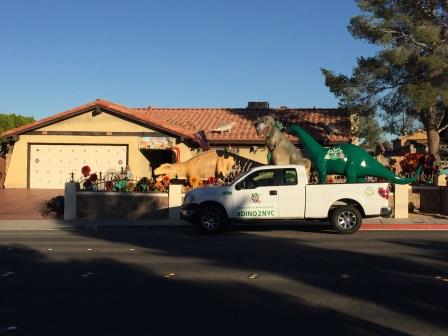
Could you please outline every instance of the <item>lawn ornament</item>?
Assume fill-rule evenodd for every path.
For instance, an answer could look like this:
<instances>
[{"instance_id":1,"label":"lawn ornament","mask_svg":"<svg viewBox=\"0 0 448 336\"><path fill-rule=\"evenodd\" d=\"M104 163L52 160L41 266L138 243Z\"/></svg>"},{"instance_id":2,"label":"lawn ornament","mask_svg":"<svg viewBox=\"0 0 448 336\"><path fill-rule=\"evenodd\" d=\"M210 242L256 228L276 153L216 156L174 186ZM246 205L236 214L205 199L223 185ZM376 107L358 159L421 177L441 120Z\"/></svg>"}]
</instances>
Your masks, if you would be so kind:
<instances>
[{"instance_id":1,"label":"lawn ornament","mask_svg":"<svg viewBox=\"0 0 448 336\"><path fill-rule=\"evenodd\" d=\"M64 196L57 196L49 200L42 203L39 210L40 212L43 217L47 217L51 212L54 212L58 218L59 218L63 217L64 213Z\"/></svg>"},{"instance_id":2,"label":"lawn ornament","mask_svg":"<svg viewBox=\"0 0 448 336\"><path fill-rule=\"evenodd\" d=\"M258 118L255 123L256 130L257 134L265 137L265 143L269 153L268 163L276 165L291 164L296 164L305 166L308 175L312 163L306 158L304 158L299 150L291 143L286 134L281 131L277 126L275 119L271 116L264 116Z\"/></svg>"},{"instance_id":3,"label":"lawn ornament","mask_svg":"<svg viewBox=\"0 0 448 336\"><path fill-rule=\"evenodd\" d=\"M236 124L236 122L226 122L219 124L218 127L210 129L211 132L218 132L222 134L226 132L230 133L232 129Z\"/></svg>"},{"instance_id":4,"label":"lawn ornament","mask_svg":"<svg viewBox=\"0 0 448 336\"><path fill-rule=\"evenodd\" d=\"M201 180L206 180L211 177L215 177L221 180L223 180L231 174L235 165L235 161L234 157L223 152L219 152L215 150L211 150L197 155L191 159L185 162L171 164L167 163L161 165L153 171L158 178L159 179L164 176L169 176L170 179L176 178L181 179L191 179L193 178Z\"/></svg>"},{"instance_id":5,"label":"lawn ornament","mask_svg":"<svg viewBox=\"0 0 448 336\"><path fill-rule=\"evenodd\" d=\"M331 174L346 175L348 183L365 182L365 177L369 176L382 178L397 184L406 184L415 182L420 174L422 167L418 167L413 177L409 178L402 178L395 175L389 170L376 160L368 153L358 146L351 144L342 144L328 148L321 146L314 138L298 125L292 125L287 127L287 131L300 139L308 155L318 171L319 175L319 183L326 183L327 174Z\"/></svg>"}]
</instances>

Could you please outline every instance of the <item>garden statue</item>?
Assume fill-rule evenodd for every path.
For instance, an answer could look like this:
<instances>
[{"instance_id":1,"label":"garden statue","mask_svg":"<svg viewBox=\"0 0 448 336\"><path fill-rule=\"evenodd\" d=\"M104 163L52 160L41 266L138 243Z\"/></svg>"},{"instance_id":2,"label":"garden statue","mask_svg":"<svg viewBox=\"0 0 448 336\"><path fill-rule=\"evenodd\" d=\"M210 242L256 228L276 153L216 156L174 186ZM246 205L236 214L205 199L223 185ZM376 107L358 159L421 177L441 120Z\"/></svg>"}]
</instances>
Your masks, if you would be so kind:
<instances>
[{"instance_id":1,"label":"garden statue","mask_svg":"<svg viewBox=\"0 0 448 336\"><path fill-rule=\"evenodd\" d=\"M225 122L220 124L215 128L210 129L211 132L218 132L222 134L226 132L230 133L232 129L236 124L236 122L232 122Z\"/></svg>"},{"instance_id":2,"label":"garden statue","mask_svg":"<svg viewBox=\"0 0 448 336\"><path fill-rule=\"evenodd\" d=\"M221 180L223 180L229 176L233 170L235 163L234 157L226 153L222 152L221 153L215 150L210 150L197 155L191 159L185 162L172 164L168 163L163 164L154 170L154 173L159 179L164 176L167 176L171 179L175 178L182 179L190 179L195 178L201 180L206 180L211 177L215 177Z\"/></svg>"},{"instance_id":3,"label":"garden statue","mask_svg":"<svg viewBox=\"0 0 448 336\"><path fill-rule=\"evenodd\" d=\"M268 163L276 165L289 164L297 164L305 166L308 175L311 165L310 160L304 158L299 150L291 143L286 134L281 131L277 126L275 119L271 116L264 116L258 118L255 124L257 134L265 137L265 143L269 152Z\"/></svg>"},{"instance_id":4,"label":"garden statue","mask_svg":"<svg viewBox=\"0 0 448 336\"><path fill-rule=\"evenodd\" d=\"M395 175L389 170L376 160L368 153L358 146L351 144L342 144L328 148L322 146L309 134L298 125L292 125L287 128L288 132L298 137L301 141L308 155L318 171L319 175L319 183L326 183L327 174L331 174L346 175L348 183L363 182L365 177L369 176L382 178L397 184L406 184L415 182L420 174L422 167L418 167L413 177L409 178L402 178Z\"/></svg>"}]
</instances>

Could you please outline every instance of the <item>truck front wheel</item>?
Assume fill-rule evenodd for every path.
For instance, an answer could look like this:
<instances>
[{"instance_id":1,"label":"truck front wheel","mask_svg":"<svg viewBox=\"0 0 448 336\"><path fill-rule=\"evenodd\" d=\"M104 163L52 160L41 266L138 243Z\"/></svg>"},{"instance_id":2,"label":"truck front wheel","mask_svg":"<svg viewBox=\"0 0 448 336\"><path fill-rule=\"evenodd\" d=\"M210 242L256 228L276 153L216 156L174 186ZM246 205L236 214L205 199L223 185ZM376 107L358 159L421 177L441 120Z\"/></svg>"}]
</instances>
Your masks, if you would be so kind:
<instances>
[{"instance_id":1,"label":"truck front wheel","mask_svg":"<svg viewBox=\"0 0 448 336\"><path fill-rule=\"evenodd\" d=\"M358 209L352 206L343 206L335 208L332 214L330 220L335 230L339 233L346 234L350 234L358 231L362 223L362 216Z\"/></svg>"},{"instance_id":2,"label":"truck front wheel","mask_svg":"<svg viewBox=\"0 0 448 336\"><path fill-rule=\"evenodd\" d=\"M197 216L196 222L198 226L203 232L210 233L215 233L221 230L227 226L228 220L226 215L223 210L216 206L210 206L205 206L199 209Z\"/></svg>"}]
</instances>

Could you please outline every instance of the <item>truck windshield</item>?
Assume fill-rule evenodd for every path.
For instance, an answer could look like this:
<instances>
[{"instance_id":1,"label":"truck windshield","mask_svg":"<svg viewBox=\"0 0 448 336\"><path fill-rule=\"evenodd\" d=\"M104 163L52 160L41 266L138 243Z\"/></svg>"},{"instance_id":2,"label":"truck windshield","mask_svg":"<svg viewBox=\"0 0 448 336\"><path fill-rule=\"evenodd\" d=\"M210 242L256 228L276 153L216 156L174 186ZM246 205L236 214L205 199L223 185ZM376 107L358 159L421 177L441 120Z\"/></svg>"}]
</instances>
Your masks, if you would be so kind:
<instances>
[{"instance_id":1,"label":"truck windshield","mask_svg":"<svg viewBox=\"0 0 448 336\"><path fill-rule=\"evenodd\" d=\"M242 171L237 173L232 177L229 179L228 184L229 185L233 185L239 178L247 173L251 172L254 169L252 168L246 171Z\"/></svg>"}]
</instances>

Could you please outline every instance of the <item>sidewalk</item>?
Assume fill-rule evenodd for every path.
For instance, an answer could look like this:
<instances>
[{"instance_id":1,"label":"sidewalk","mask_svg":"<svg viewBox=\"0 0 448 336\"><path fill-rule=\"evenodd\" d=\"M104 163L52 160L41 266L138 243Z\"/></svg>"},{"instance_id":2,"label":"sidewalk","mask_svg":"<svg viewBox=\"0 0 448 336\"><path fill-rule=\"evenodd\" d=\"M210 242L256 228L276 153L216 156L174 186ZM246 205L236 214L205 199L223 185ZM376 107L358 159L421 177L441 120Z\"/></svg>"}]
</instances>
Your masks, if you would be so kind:
<instances>
[{"instance_id":1,"label":"sidewalk","mask_svg":"<svg viewBox=\"0 0 448 336\"><path fill-rule=\"evenodd\" d=\"M448 230L448 216L444 215L436 214L409 213L409 218L404 219L388 218L370 218L364 219L362 225L361 230Z\"/></svg>"},{"instance_id":2,"label":"sidewalk","mask_svg":"<svg viewBox=\"0 0 448 336\"><path fill-rule=\"evenodd\" d=\"M14 220L0 220L0 231L21 231L44 230L71 230L80 229L95 230L102 227L142 227L165 226L189 226L190 224L181 220L171 220L167 219L159 220L121 220L117 219L113 220L83 220L65 221L62 219L54 219L42 219L38 220L34 219Z\"/></svg>"},{"instance_id":3,"label":"sidewalk","mask_svg":"<svg viewBox=\"0 0 448 336\"><path fill-rule=\"evenodd\" d=\"M93 221L83 220L67 221L50 218L46 219L24 219L20 220L0 219L0 231L20 231L43 230L74 230L78 229L95 230L105 228L134 228L155 227L190 226L190 224L179 219L175 220L166 219L152 220L122 220L118 219L110 220L99 220ZM416 214L412 213L407 219L383 218L377 217L364 219L360 230L403 230L407 231L422 230L448 230L448 216L431 214ZM329 225L329 222L313 221L303 221L285 221L286 224L307 226L320 225ZM281 225L280 221L274 222L265 222L260 225Z\"/></svg>"}]
</instances>

